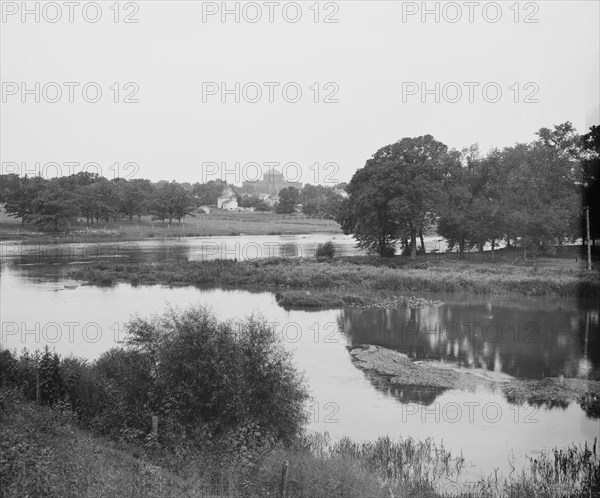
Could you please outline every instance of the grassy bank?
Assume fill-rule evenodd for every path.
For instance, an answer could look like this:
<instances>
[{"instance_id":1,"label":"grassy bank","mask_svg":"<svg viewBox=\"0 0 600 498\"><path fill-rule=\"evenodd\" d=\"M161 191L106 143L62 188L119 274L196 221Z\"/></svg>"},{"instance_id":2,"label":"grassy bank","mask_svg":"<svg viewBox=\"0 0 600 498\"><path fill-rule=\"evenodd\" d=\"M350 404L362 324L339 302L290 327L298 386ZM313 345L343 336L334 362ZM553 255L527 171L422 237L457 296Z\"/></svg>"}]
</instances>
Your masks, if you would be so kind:
<instances>
[{"instance_id":1,"label":"grassy bank","mask_svg":"<svg viewBox=\"0 0 600 498\"><path fill-rule=\"evenodd\" d=\"M14 240L44 242L95 242L119 240L124 241L144 240L150 238L167 238L209 236L252 235L271 235L325 233L342 234L339 225L333 220L306 217L301 215L281 215L270 212L265 213L233 212L215 209L211 213L184 217L181 222L163 223L152 220L150 216L142 216L141 220L122 220L98 223L87 226L84 220L69 227L68 231L60 233L40 232L34 224L21 224L21 219L7 216L3 209L0 209L0 240Z\"/></svg>"},{"instance_id":2,"label":"grassy bank","mask_svg":"<svg viewBox=\"0 0 600 498\"><path fill-rule=\"evenodd\" d=\"M543 295L600 297L600 275L596 272L556 266L514 266L507 264L481 263L470 263L447 261L429 265L404 263L394 263L394 267L353 262L350 258L322 261L303 259L270 259L238 262L232 261L169 262L150 265L141 263L126 263L114 265L100 262L71 272L70 277L92 284L108 285L118 282L127 282L135 284L199 285L275 288L338 288L357 287L408 292L467 292L485 294L511 294L537 296Z\"/></svg>"},{"instance_id":3,"label":"grassy bank","mask_svg":"<svg viewBox=\"0 0 600 498\"><path fill-rule=\"evenodd\" d=\"M358 443L345 439L333 444L323 435L305 436L288 448L273 448L261 454L254 453L237 462L219 460L217 456L199 452L167 453L156 447L134 445L97 436L78 427L72 414L63 409L39 406L25 400L14 390L0 389L0 495L8 497L35 496L79 496L98 497L111 496L158 497L245 496L250 497L279 496L283 461L288 461L288 496L292 498L309 496L315 498L344 497L348 498L413 496L426 497L482 496L491 497L514 496L545 497L574 496L595 496L600 490L600 463L595 444L544 453L531 459L528 468L508 479L489 476L467 486L460 483L459 477L464 461L430 440L419 442L410 439L394 441L384 437L372 442Z\"/></svg>"},{"instance_id":4,"label":"grassy bank","mask_svg":"<svg viewBox=\"0 0 600 498\"><path fill-rule=\"evenodd\" d=\"M409 439L396 442L384 437L373 443L360 445L344 440L339 443L330 443L325 435L302 436L293 446L273 448L261 453L248 453L241 459L222 460L217 453L208 454L199 450L175 452L161 451L160 447L141 446L100 437L78 427L69 411L35 405L23 399L17 392L4 389L0 393L2 418L0 452L1 495L6 497L35 496L131 496L136 497L159 496L279 496L283 461L289 462L288 496L333 497L382 497L410 495L439 496L434 490L436 484L432 477L434 468L439 477L455 478L463 460L453 457L447 450L428 441L421 443ZM390 454L395 456L394 464L390 465Z\"/></svg>"}]
</instances>

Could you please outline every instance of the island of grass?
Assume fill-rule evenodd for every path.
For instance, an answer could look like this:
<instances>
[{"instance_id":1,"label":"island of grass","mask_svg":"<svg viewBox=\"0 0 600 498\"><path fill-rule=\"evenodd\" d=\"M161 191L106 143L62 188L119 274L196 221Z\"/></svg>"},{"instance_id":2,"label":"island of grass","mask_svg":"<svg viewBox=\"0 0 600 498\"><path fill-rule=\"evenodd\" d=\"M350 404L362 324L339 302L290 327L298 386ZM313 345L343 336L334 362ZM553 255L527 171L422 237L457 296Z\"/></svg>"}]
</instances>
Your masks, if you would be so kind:
<instances>
[{"instance_id":1,"label":"island of grass","mask_svg":"<svg viewBox=\"0 0 600 498\"><path fill-rule=\"evenodd\" d=\"M118 282L128 282L135 285L151 284L213 286L286 290L316 288L356 288L385 290L403 292L468 292L477 294L596 297L600 296L600 275L595 271L550 264L541 264L534 266L519 266L506 263L473 263L457 261L442 261L425 265L412 263L393 258L388 262L376 258L346 257L322 260L303 258L264 259L243 261L224 260L202 261L176 261L156 263L130 262L97 262L70 272L70 277L90 284L107 285ZM340 301L332 301L337 307Z\"/></svg>"}]
</instances>

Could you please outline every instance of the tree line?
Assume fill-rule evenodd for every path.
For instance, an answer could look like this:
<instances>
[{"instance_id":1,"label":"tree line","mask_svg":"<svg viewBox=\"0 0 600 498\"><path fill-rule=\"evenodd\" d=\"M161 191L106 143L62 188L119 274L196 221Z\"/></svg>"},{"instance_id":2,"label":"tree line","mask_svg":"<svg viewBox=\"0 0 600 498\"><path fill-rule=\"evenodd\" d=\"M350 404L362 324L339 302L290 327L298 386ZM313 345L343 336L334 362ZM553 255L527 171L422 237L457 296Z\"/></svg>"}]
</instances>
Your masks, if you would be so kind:
<instances>
[{"instance_id":1,"label":"tree line","mask_svg":"<svg viewBox=\"0 0 600 498\"><path fill-rule=\"evenodd\" d=\"M535 256L541 250L550 250L565 241L585 237L585 207L589 208L592 239L600 237L599 177L600 173L600 127L594 125L586 135L579 135L569 121L551 128L540 128L534 141L481 153L476 145L460 151L449 148L429 135L413 138L405 138L379 149L353 177L347 188L349 197L342 202L337 219L345 233L354 235L360 247L383 256L394 255L397 243L414 259L419 251L424 249L423 233L430 229L436 229L438 234L446 239L450 249L456 248L461 256L467 249L489 247L493 250L501 244L521 247Z\"/></svg>"},{"instance_id":2,"label":"tree line","mask_svg":"<svg viewBox=\"0 0 600 498\"><path fill-rule=\"evenodd\" d=\"M146 179L107 179L95 173L80 172L73 175L50 179L40 177L21 177L15 174L3 175L0 201L5 202L5 211L10 216L21 218L22 224L31 223L39 226L42 230L55 231L65 230L72 224L84 218L87 225L118 220L121 216L132 220L147 215L160 222L181 221L185 216L192 215L200 205L215 206L220 195L228 188L236 194L239 207L252 207L259 211L273 210L257 195L243 196L236 192L236 187L221 180L212 180L203 184L195 184L161 181L154 183ZM306 201L305 214L334 217L341 202L341 196L327 187L306 185L301 191L291 187L282 190L274 211L282 214L293 213L301 200Z\"/></svg>"}]
</instances>

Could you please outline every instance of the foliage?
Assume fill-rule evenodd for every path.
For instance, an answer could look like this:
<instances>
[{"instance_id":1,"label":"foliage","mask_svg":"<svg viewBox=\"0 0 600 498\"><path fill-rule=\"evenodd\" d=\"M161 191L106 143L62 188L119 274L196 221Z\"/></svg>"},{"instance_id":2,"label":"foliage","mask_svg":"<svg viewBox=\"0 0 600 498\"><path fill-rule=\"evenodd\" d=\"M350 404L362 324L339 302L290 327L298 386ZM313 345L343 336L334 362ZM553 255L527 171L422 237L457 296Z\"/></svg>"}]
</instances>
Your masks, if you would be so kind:
<instances>
[{"instance_id":1,"label":"foliage","mask_svg":"<svg viewBox=\"0 0 600 498\"><path fill-rule=\"evenodd\" d=\"M336 251L336 247L332 241L328 241L323 244L318 244L315 255L317 258L321 257L330 258L334 258Z\"/></svg>"},{"instance_id":2,"label":"foliage","mask_svg":"<svg viewBox=\"0 0 600 498\"><path fill-rule=\"evenodd\" d=\"M307 184L303 188L300 194L300 201L303 205L302 209L303 213L309 216L322 216L330 218L335 218L339 211L343 199L341 195L330 188L320 185L314 185Z\"/></svg>"},{"instance_id":3,"label":"foliage","mask_svg":"<svg viewBox=\"0 0 600 498\"><path fill-rule=\"evenodd\" d=\"M36 399L36 380L39 379L42 404L56 405L65 402L79 419L102 433L126 440L145 440L150 432L152 415L160 416L162 443L173 446L182 439L193 445L201 445L212 439L229 438L251 430L246 436L258 442L289 442L300 432L306 419L305 402L308 397L303 377L295 370L290 357L264 320L254 317L234 323L221 323L206 309L199 307L180 311L172 310L149 319L136 318L129 322L127 338L123 347L110 350L91 363L73 358L61 358L47 350L32 357L26 352L20 356L4 350L0 351L0 384L4 386L20 386L28 399Z\"/></svg>"},{"instance_id":4,"label":"foliage","mask_svg":"<svg viewBox=\"0 0 600 498\"><path fill-rule=\"evenodd\" d=\"M395 143L379 149L367 162L364 168L356 172L347 189L350 197L343 202L338 219L345 233L354 235L360 247L383 256L393 255L395 243L400 239L410 239L410 251L412 258L416 257L417 249L416 239L434 220L433 213L439 189L439 175L455 158L455 154L449 152L445 145L437 141L430 135L414 138L404 138Z\"/></svg>"},{"instance_id":5,"label":"foliage","mask_svg":"<svg viewBox=\"0 0 600 498\"><path fill-rule=\"evenodd\" d=\"M275 207L275 212L279 214L290 214L294 212L299 201L299 191L294 187L288 187L283 189L279 193L279 200Z\"/></svg>"},{"instance_id":6,"label":"foliage","mask_svg":"<svg viewBox=\"0 0 600 498\"><path fill-rule=\"evenodd\" d=\"M417 253L416 236L422 237L424 230L436 224L439 234L446 238L450 249L458 246L460 258L468 248L477 247L481 250L489 243L493 250L503 241L521 247L525 259L528 248L534 259L541 250L553 251L555 246L582 236L583 201L590 206L594 237L597 233L598 194L598 127L592 127L589 134L580 138L570 121L551 128L541 128L533 142L492 150L485 156L481 155L476 145L459 153L428 136L402 139L378 150L362 169L356 172L347 189L350 197L342 203L338 219L345 233L354 235L361 247L384 256L390 256L399 241L414 260Z\"/></svg>"}]
</instances>

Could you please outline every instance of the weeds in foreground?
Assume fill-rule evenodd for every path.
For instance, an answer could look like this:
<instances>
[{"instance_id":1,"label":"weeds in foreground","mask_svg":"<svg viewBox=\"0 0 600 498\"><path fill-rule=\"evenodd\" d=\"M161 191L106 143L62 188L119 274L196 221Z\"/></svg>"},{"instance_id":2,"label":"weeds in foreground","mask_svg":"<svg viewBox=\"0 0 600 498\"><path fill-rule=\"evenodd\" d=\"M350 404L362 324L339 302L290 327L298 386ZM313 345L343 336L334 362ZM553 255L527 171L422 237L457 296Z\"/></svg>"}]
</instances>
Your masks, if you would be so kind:
<instances>
[{"instance_id":1,"label":"weeds in foreground","mask_svg":"<svg viewBox=\"0 0 600 498\"><path fill-rule=\"evenodd\" d=\"M288 497L351 498L418 496L526 497L597 496L600 489L600 465L596 443L545 452L530 458L529 467L502 479L495 473L475 483L465 483L461 472L465 461L462 455L454 455L441 444L436 444L430 439L420 442L409 438L395 441L385 436L371 442L354 442L346 438L332 443L327 434L305 434L297 438L292 445L249 450L238 448L236 458L226 458L221 455L183 447L164 449L155 443L144 446L134 445L91 435L77 427L74 416L66 408L39 406L25 400L18 390L3 388L0 393L0 494L7 497L28 496L158 496L223 496L252 497L279 496L283 461L289 462Z\"/></svg>"}]
</instances>

